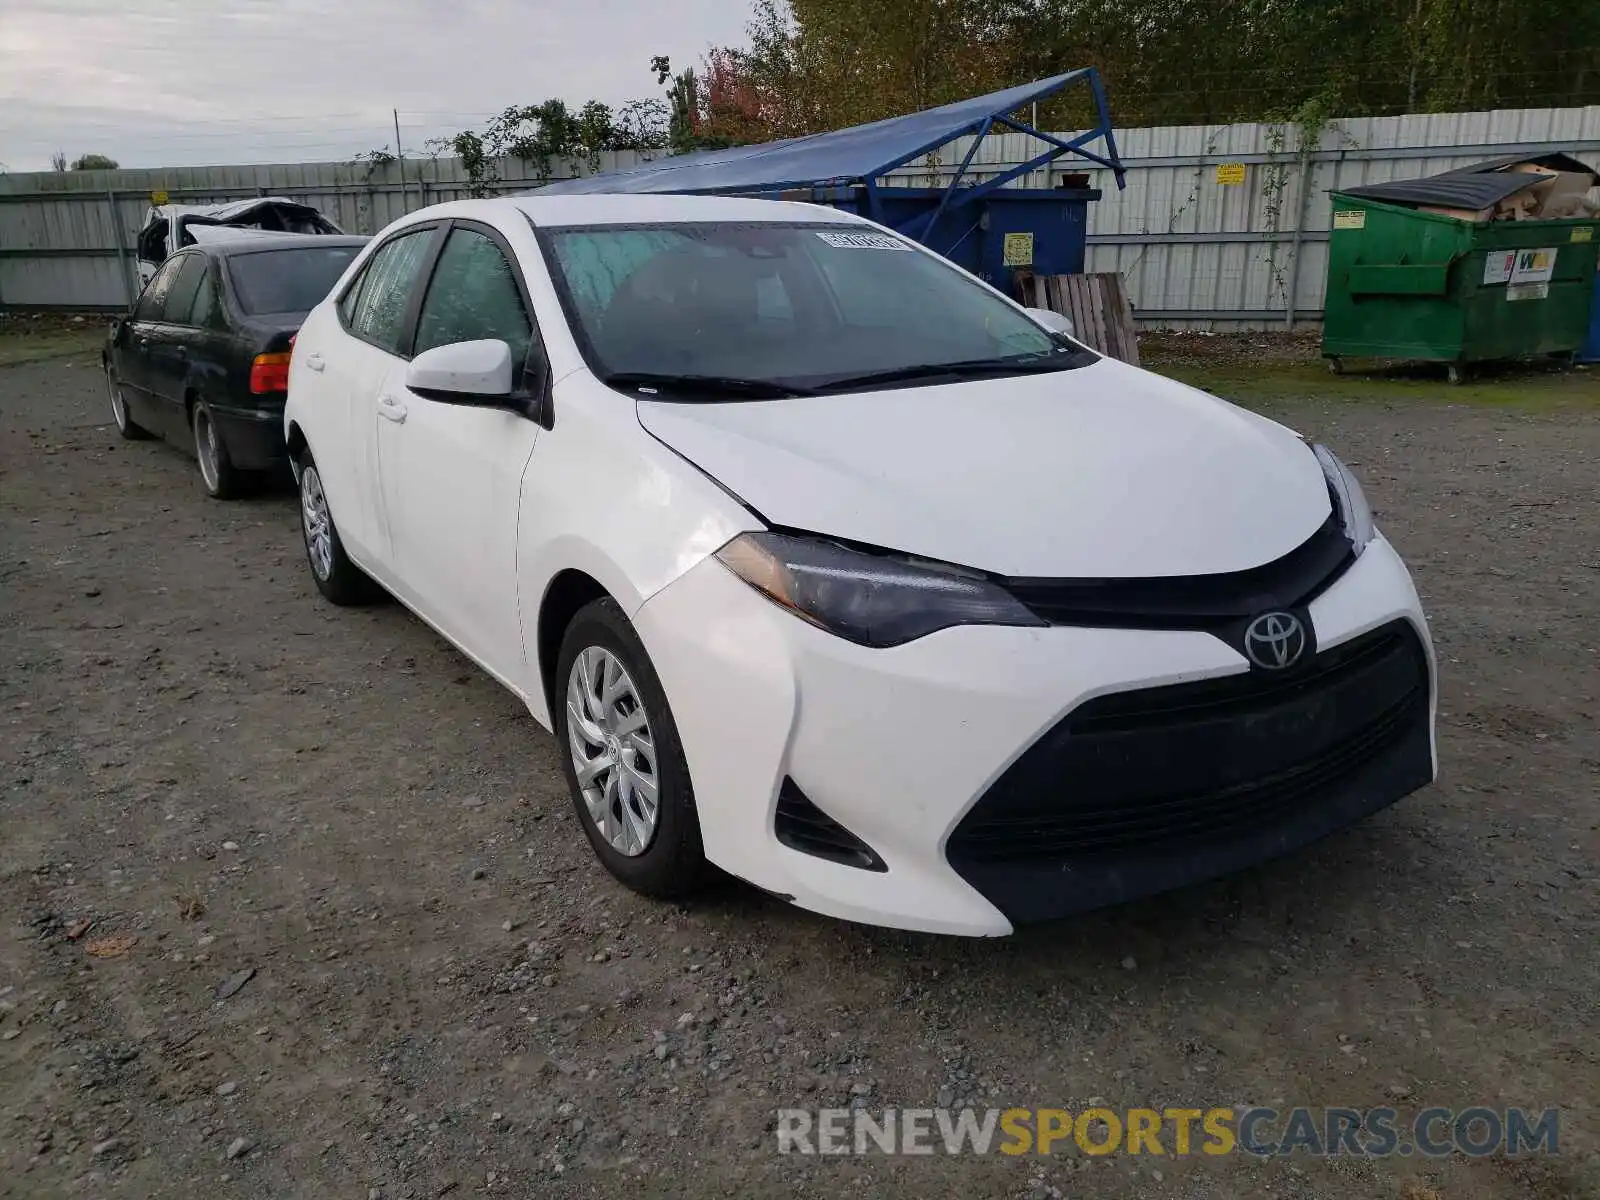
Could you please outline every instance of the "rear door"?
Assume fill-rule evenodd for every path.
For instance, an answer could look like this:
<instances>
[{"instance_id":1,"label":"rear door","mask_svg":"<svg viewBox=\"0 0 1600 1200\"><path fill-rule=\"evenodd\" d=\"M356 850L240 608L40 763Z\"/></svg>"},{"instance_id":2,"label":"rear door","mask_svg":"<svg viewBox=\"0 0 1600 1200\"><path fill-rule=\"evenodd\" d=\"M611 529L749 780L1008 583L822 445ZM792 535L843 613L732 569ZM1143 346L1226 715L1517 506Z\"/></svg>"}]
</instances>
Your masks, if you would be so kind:
<instances>
[{"instance_id":1,"label":"rear door","mask_svg":"<svg viewBox=\"0 0 1600 1200\"><path fill-rule=\"evenodd\" d=\"M391 566L390 545L377 494L376 408L380 396L409 357L409 345L401 345L412 318L421 283L435 253L439 223L408 227L381 244L340 295L335 309L341 329L304 346L305 381L309 384L309 405L319 411L312 447L342 540L358 562Z\"/></svg>"},{"instance_id":2,"label":"rear door","mask_svg":"<svg viewBox=\"0 0 1600 1200\"><path fill-rule=\"evenodd\" d=\"M188 428L186 397L194 332L190 322L195 299L208 272L208 260L200 252L188 252L173 257L170 263L178 268L163 303L161 320L150 324L146 349L149 366L150 392L163 429L172 437L186 436Z\"/></svg>"},{"instance_id":3,"label":"rear door","mask_svg":"<svg viewBox=\"0 0 1600 1200\"><path fill-rule=\"evenodd\" d=\"M176 300L169 303L169 323L183 326L188 349L186 360L188 385L213 406L236 404L248 398L250 348L229 327L223 293L222 263L209 257L185 315L178 317Z\"/></svg>"},{"instance_id":4,"label":"rear door","mask_svg":"<svg viewBox=\"0 0 1600 1200\"><path fill-rule=\"evenodd\" d=\"M374 412L382 496L397 572L415 605L480 662L514 686L522 677L523 649L516 604L516 533L521 482L540 428L530 417L507 409L447 403L418 396L405 387L404 365L396 364ZM437 346L481 339L505 340L520 371L537 340L527 290L510 247L490 225L456 220L450 227L418 309L412 352L417 355Z\"/></svg>"}]
</instances>

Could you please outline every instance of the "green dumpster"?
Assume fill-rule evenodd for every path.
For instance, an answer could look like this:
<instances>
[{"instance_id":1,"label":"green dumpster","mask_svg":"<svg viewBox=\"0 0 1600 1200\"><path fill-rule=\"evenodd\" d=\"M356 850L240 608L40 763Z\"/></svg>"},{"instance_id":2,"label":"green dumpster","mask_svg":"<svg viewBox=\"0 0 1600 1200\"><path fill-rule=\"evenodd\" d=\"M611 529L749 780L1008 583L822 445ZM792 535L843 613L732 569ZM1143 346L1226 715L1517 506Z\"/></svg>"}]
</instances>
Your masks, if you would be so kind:
<instances>
[{"instance_id":1,"label":"green dumpster","mask_svg":"<svg viewBox=\"0 0 1600 1200\"><path fill-rule=\"evenodd\" d=\"M1324 317L1323 354L1337 373L1345 356L1438 361L1448 364L1451 382L1458 381L1468 363L1542 355L1573 355L1584 344L1595 293L1594 282L1600 239L1600 219L1520 220L1469 220L1335 191Z\"/></svg>"}]
</instances>

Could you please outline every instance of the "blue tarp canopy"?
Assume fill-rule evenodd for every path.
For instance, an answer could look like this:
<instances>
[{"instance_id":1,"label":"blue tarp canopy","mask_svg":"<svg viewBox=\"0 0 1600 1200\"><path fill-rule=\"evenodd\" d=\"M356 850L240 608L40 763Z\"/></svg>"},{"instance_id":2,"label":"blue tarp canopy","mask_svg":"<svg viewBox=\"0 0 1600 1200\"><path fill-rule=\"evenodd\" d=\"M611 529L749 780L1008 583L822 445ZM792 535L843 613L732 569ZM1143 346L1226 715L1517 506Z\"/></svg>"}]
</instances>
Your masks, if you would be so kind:
<instances>
[{"instance_id":1,"label":"blue tarp canopy","mask_svg":"<svg viewBox=\"0 0 1600 1200\"><path fill-rule=\"evenodd\" d=\"M1122 176L1098 73L1087 68L932 109L826 133L754 145L668 157L616 171L551 184L539 190L543 194L620 193L710 193L755 192L824 184L867 183L965 134L985 135L996 124L1038 136L1053 147L1033 166L1070 152L1115 171L1120 186ZM1052 95L1079 79L1089 81L1100 118L1096 128L1067 142L1031 128L1010 115ZM1097 139L1104 139L1104 153L1092 153L1083 147Z\"/></svg>"}]
</instances>

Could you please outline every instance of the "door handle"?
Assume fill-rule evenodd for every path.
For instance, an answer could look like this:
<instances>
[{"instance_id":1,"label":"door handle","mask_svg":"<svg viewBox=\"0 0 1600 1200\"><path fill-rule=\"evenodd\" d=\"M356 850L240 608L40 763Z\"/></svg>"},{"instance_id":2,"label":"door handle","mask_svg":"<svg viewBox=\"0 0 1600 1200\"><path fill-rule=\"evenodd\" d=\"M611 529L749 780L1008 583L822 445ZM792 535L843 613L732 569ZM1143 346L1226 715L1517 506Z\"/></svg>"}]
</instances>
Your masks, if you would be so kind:
<instances>
[{"instance_id":1,"label":"door handle","mask_svg":"<svg viewBox=\"0 0 1600 1200\"><path fill-rule=\"evenodd\" d=\"M407 408L392 395L385 395L380 400L378 408L379 415L395 423L403 423L407 416Z\"/></svg>"},{"instance_id":2,"label":"door handle","mask_svg":"<svg viewBox=\"0 0 1600 1200\"><path fill-rule=\"evenodd\" d=\"M314 371L320 372L324 370L325 364L323 356L314 352L306 355L305 362L308 368Z\"/></svg>"}]
</instances>

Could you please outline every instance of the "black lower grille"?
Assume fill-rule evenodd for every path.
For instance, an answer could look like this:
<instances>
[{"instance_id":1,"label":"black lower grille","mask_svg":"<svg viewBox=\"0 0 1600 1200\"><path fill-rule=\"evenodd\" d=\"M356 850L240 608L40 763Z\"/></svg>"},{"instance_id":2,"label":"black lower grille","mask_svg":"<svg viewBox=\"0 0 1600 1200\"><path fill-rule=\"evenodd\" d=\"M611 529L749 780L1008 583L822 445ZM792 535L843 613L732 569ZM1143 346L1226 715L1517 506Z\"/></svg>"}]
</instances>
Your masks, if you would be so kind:
<instances>
[{"instance_id":1,"label":"black lower grille","mask_svg":"<svg viewBox=\"0 0 1600 1200\"><path fill-rule=\"evenodd\" d=\"M1400 621L1321 653L1287 679L1258 673L1102 696L1079 707L1030 747L976 803L947 840L947 859L981 891L1012 891L1027 880L1079 890L1097 876L1110 878L1114 900L1157 888L1137 886L1125 868L1160 864L1164 887L1202 876L1209 847L1230 848L1223 858L1258 844L1261 858L1327 832L1327 815L1374 801L1387 789L1386 804L1431 777L1428 674L1423 646L1409 622ZM1404 769L1391 779L1384 771L1404 759ZM1416 780L1396 792L1400 777Z\"/></svg>"},{"instance_id":2,"label":"black lower grille","mask_svg":"<svg viewBox=\"0 0 1600 1200\"><path fill-rule=\"evenodd\" d=\"M888 870L886 865L868 845L814 805L791 778L786 777L781 785L775 816L775 833L781 843L801 852L846 865L879 872Z\"/></svg>"}]
</instances>

